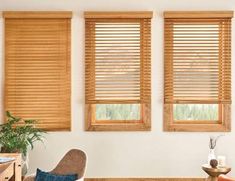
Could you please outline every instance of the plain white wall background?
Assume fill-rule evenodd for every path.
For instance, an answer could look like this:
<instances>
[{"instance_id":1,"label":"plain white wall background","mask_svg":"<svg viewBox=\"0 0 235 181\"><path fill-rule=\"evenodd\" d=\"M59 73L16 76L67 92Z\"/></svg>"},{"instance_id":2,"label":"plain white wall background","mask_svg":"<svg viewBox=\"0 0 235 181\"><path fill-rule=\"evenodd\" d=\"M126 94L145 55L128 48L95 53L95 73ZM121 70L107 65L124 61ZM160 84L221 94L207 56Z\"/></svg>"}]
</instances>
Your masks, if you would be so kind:
<instances>
[{"instance_id":1,"label":"plain white wall background","mask_svg":"<svg viewBox=\"0 0 235 181\"><path fill-rule=\"evenodd\" d=\"M56 10L68 10L73 11L72 28L72 96L71 100L72 108L72 132L55 132L47 134L45 144L37 144L34 150L30 152L30 168L29 173L33 173L38 168L45 170L51 170L65 153L72 148L80 148L86 151L89 158L86 177L201 177L206 176L201 169L201 165L206 162L209 149L208 147L209 135L217 135L220 133L171 133L162 131L163 123L163 61L163 11L168 10L235 10L235 0L132 0L28 0L0 0L0 11L11 10L47 10L51 11ZM84 25L83 12L87 10L92 11L136 11L147 10L155 12L152 21L152 131L148 132L84 132ZM233 122L235 115L233 113L232 124L232 132L224 134L227 135L219 140L216 151L218 155L226 155L228 164L235 170L235 124ZM3 40L2 27L0 33L0 55L3 48L2 44ZM1 75L3 71L3 61L0 61ZM234 28L233 30L232 48L234 46ZM232 107L232 112L235 112L234 103ZM235 177L235 171L230 172ZM234 65L232 69L234 78ZM2 19L0 19L1 27L2 25ZM233 86L235 82L233 77ZM233 26L235 22L233 19Z\"/></svg>"}]
</instances>

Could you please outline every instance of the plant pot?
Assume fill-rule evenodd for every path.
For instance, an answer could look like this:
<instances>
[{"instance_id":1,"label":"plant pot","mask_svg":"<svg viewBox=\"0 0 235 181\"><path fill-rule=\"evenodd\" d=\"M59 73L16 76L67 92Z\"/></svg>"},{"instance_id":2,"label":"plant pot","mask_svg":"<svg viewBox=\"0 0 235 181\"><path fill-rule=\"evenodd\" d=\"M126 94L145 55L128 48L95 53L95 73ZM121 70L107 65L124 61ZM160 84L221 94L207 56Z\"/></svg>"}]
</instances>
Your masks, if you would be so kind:
<instances>
[{"instance_id":1,"label":"plant pot","mask_svg":"<svg viewBox=\"0 0 235 181\"><path fill-rule=\"evenodd\" d=\"M22 176L25 176L27 174L29 166L28 167L29 163L29 158L28 153L27 151L26 155L22 154L22 165L21 163L22 167Z\"/></svg>"}]
</instances>

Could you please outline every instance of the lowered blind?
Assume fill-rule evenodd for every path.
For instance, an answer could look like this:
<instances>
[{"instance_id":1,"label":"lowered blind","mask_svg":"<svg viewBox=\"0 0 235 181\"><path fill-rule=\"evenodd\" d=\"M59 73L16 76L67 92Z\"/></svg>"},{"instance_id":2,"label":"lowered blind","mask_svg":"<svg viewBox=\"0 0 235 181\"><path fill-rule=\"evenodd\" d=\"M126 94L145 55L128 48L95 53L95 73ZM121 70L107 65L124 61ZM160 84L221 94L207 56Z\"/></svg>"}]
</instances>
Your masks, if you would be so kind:
<instances>
[{"instance_id":1,"label":"lowered blind","mask_svg":"<svg viewBox=\"0 0 235 181\"><path fill-rule=\"evenodd\" d=\"M71 123L70 116L70 30L71 12L4 12L5 24L5 109L10 111L15 115L27 119L34 119L38 120L37 127L42 129L51 131L56 130L70 130Z\"/></svg>"},{"instance_id":2,"label":"lowered blind","mask_svg":"<svg viewBox=\"0 0 235 181\"><path fill-rule=\"evenodd\" d=\"M86 104L94 104L101 103L105 104L120 103L149 103L150 99L151 89L150 76L151 72L150 67L150 54L151 22L152 12L133 12L123 13L125 12L115 13L86 12L85 15L86 37L86 98Z\"/></svg>"},{"instance_id":3,"label":"lowered blind","mask_svg":"<svg viewBox=\"0 0 235 181\"><path fill-rule=\"evenodd\" d=\"M165 103L231 103L231 20L233 13L231 12L165 12L165 74Z\"/></svg>"}]
</instances>

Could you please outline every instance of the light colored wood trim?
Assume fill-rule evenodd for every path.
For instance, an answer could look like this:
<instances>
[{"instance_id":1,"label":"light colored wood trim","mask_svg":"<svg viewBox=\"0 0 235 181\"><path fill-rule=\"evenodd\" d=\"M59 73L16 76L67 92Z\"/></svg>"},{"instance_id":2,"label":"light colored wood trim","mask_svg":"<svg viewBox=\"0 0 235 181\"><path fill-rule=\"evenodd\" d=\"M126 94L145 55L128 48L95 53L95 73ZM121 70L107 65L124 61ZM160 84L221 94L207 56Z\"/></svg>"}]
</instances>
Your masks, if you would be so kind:
<instances>
[{"instance_id":1,"label":"light colored wood trim","mask_svg":"<svg viewBox=\"0 0 235 181\"><path fill-rule=\"evenodd\" d=\"M149 104L142 104L141 107L141 111L142 115L140 120L138 121L127 120L123 121L105 120L107 121L97 121L95 117L95 104L86 104L85 109L85 130L88 131L150 131L151 129L151 105Z\"/></svg>"},{"instance_id":2,"label":"light colored wood trim","mask_svg":"<svg viewBox=\"0 0 235 181\"><path fill-rule=\"evenodd\" d=\"M85 181L206 181L206 179L204 178L85 178Z\"/></svg>"},{"instance_id":3,"label":"light colored wood trim","mask_svg":"<svg viewBox=\"0 0 235 181\"><path fill-rule=\"evenodd\" d=\"M95 110L94 112L95 108L95 105L93 104L85 104L85 130L87 131L91 131L93 130L92 123L95 119Z\"/></svg>"},{"instance_id":4,"label":"light colored wood trim","mask_svg":"<svg viewBox=\"0 0 235 181\"><path fill-rule=\"evenodd\" d=\"M173 106L170 105L172 104L164 104L163 111L163 130L166 131L170 131L173 129L171 128L173 117Z\"/></svg>"},{"instance_id":5,"label":"light colored wood trim","mask_svg":"<svg viewBox=\"0 0 235 181\"><path fill-rule=\"evenodd\" d=\"M72 11L4 11L3 13L3 17L6 18L72 18Z\"/></svg>"},{"instance_id":6,"label":"light colored wood trim","mask_svg":"<svg viewBox=\"0 0 235 181\"><path fill-rule=\"evenodd\" d=\"M92 123L86 131L149 131L152 129L149 126L141 122L137 122L139 123L108 123Z\"/></svg>"},{"instance_id":7,"label":"light colored wood trim","mask_svg":"<svg viewBox=\"0 0 235 181\"><path fill-rule=\"evenodd\" d=\"M165 11L164 14L164 18L232 18L233 16L233 11Z\"/></svg>"},{"instance_id":8,"label":"light colored wood trim","mask_svg":"<svg viewBox=\"0 0 235 181\"><path fill-rule=\"evenodd\" d=\"M87 18L152 18L153 14L153 12L151 11L124 11L118 12L120 11L115 12L103 11L85 11L84 13L84 17Z\"/></svg>"},{"instance_id":9,"label":"light colored wood trim","mask_svg":"<svg viewBox=\"0 0 235 181\"><path fill-rule=\"evenodd\" d=\"M210 124L203 122L199 124L194 123L190 122L186 124L187 123L174 122L173 115L173 105L171 104L164 104L164 127L164 131L175 132L173 131L182 132L227 132L231 131L231 106L228 104L226 104L222 105L223 119L221 124L220 122L214 123L210 123Z\"/></svg>"},{"instance_id":10,"label":"light colored wood trim","mask_svg":"<svg viewBox=\"0 0 235 181\"><path fill-rule=\"evenodd\" d=\"M142 108L142 124L143 124L146 131L150 131L151 129L151 104L150 102L146 104L142 104L141 106L142 106L141 110Z\"/></svg>"},{"instance_id":11,"label":"light colored wood trim","mask_svg":"<svg viewBox=\"0 0 235 181\"><path fill-rule=\"evenodd\" d=\"M223 104L222 107L222 112L221 110L222 114L222 124L225 130L225 131L230 132L231 130L231 104Z\"/></svg>"},{"instance_id":12,"label":"light colored wood trim","mask_svg":"<svg viewBox=\"0 0 235 181\"><path fill-rule=\"evenodd\" d=\"M21 154L19 153L0 153L0 157L15 157L15 159L12 163L10 162L5 164L13 164L12 165L12 167L7 169L7 170L4 171L6 172L1 172L0 170L0 180L5 180L6 175L7 176L12 179L9 180L20 181L21 181L21 173L22 169L21 162ZM9 175L12 171L12 177ZM4 164L0 164L0 166L3 166ZM10 169L12 168L13 170Z\"/></svg>"}]
</instances>

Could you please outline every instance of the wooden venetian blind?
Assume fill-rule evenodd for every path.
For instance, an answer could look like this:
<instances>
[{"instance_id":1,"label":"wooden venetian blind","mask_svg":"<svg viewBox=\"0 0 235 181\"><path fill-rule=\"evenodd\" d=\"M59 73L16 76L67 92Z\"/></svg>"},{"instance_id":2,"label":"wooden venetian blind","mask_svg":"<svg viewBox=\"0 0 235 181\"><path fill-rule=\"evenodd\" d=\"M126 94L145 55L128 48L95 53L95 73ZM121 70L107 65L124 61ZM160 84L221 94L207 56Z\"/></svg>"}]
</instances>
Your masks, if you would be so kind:
<instances>
[{"instance_id":1,"label":"wooden venetian blind","mask_svg":"<svg viewBox=\"0 0 235 181\"><path fill-rule=\"evenodd\" d=\"M70 130L70 45L70 31L71 12L4 12L5 24L5 109L10 111L15 115L27 119L34 119L38 120L37 127L46 130Z\"/></svg>"},{"instance_id":2,"label":"wooden venetian blind","mask_svg":"<svg viewBox=\"0 0 235 181\"><path fill-rule=\"evenodd\" d=\"M231 19L234 13L230 12L165 12L165 74L165 103L231 103Z\"/></svg>"},{"instance_id":3,"label":"wooden venetian blind","mask_svg":"<svg viewBox=\"0 0 235 181\"><path fill-rule=\"evenodd\" d=\"M150 86L150 55L151 22L152 12L146 12L85 12L86 40L86 104L94 104L101 103L105 104L120 103L142 103L150 101Z\"/></svg>"}]
</instances>

